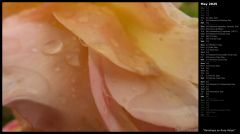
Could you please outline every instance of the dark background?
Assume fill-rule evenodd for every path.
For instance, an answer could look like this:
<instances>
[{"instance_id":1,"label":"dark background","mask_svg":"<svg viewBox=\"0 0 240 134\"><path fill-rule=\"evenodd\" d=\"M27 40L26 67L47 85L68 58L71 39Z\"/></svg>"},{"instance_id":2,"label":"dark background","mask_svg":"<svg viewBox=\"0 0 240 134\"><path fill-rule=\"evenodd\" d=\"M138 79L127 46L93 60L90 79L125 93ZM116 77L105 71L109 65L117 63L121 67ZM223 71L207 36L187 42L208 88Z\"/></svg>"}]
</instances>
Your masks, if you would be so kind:
<instances>
[{"instance_id":1,"label":"dark background","mask_svg":"<svg viewBox=\"0 0 240 134\"><path fill-rule=\"evenodd\" d=\"M217 117L199 117L199 128L200 132L205 132L204 129L210 129L221 130L226 129L224 130L231 129L236 131L233 133L239 132L240 125L239 120L239 102L240 96L239 98L240 82L240 65L239 67L240 59L240 32L233 34L230 36L224 36L221 41L216 41L215 43L219 43L223 44L218 53L236 53L239 55L236 57L228 58L228 62L220 62L221 67L214 69L210 69L210 74L219 74L226 77L226 80L222 80L223 83L231 82L236 84L236 86L210 86L208 90L222 90L225 92L222 94L217 96L211 95L212 98L216 97L217 98L224 98L224 102L210 102L209 105L210 108L220 108L224 109L225 108L230 109L230 111L221 112L217 112L213 115ZM211 1L213 2L217 2L219 6L209 6L209 16L216 16L223 19L223 18L232 20L232 22L229 22L228 25L234 24L240 26L239 18L240 14L236 11L238 11L240 7L238 3L234 3L226 0L225 1L221 1ZM221 22L210 22L210 25L221 25ZM210 83L220 82L217 80L211 80ZM218 133L231 133L229 132L215 132ZM199 4L199 8L201 8L200 3ZM207 2L202 0L201 2ZM226 22L222 23L226 25ZM199 27L202 25L199 23ZM201 51L199 48L199 54ZM201 108L201 101L200 103L199 102ZM198 14L201 16L201 13ZM203 111L199 111L200 113Z\"/></svg>"}]
</instances>

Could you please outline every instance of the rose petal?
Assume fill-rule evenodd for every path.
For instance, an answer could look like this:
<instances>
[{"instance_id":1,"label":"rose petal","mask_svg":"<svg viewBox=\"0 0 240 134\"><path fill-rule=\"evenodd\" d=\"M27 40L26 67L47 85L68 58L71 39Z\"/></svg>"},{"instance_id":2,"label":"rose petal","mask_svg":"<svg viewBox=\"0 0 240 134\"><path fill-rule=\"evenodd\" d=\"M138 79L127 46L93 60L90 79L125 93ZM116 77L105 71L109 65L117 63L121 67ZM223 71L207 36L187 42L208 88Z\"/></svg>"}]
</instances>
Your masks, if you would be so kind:
<instances>
[{"instance_id":1,"label":"rose petal","mask_svg":"<svg viewBox=\"0 0 240 134\"><path fill-rule=\"evenodd\" d=\"M176 131L172 128L169 128L161 126L154 125L150 123L139 120L133 117L118 104L115 100L114 96L113 96L109 93L110 89L107 88L103 77L103 72L101 64L101 60L100 56L95 53L94 51L90 50L89 57L89 68L91 84L91 87L94 98L99 111L103 118L107 126L110 131Z\"/></svg>"},{"instance_id":2,"label":"rose petal","mask_svg":"<svg viewBox=\"0 0 240 134\"><path fill-rule=\"evenodd\" d=\"M36 2L23 2L25 3L21 2L2 2L2 15L3 19L4 19L9 16L13 15L20 12L21 11L28 9L33 9L43 4L44 3Z\"/></svg>"},{"instance_id":3,"label":"rose petal","mask_svg":"<svg viewBox=\"0 0 240 134\"><path fill-rule=\"evenodd\" d=\"M191 84L175 78L165 74L157 77L149 77L137 75L123 70L104 59L100 67L103 71L101 77L99 73L96 78L95 75L90 75L90 79L93 76L95 81L101 81L102 84L104 79L107 87L99 89L102 91L93 90L93 94L104 94L104 90L108 89L112 97L122 106L134 117L141 120L152 123L159 126L164 126L171 127L177 129L186 130L191 129L197 127L197 89ZM95 96L95 100L99 102L99 98ZM91 68L90 64L90 73L95 70ZM102 103L106 105L106 102L102 102ZM101 105L100 101L98 105Z\"/></svg>"},{"instance_id":4,"label":"rose petal","mask_svg":"<svg viewBox=\"0 0 240 134\"><path fill-rule=\"evenodd\" d=\"M111 10L109 10L106 8L101 8L93 4L89 4L88 6L80 5L82 4L77 4L78 10L55 11L54 14L58 21L60 22L85 42L87 46L93 49L102 55L109 59L114 63L121 67L131 71L139 73L145 75L151 74L152 75L157 73L158 69L154 62L146 55L140 50L138 48L135 44L134 38L131 38L131 35L127 34L118 19Z\"/></svg>"},{"instance_id":5,"label":"rose petal","mask_svg":"<svg viewBox=\"0 0 240 134\"><path fill-rule=\"evenodd\" d=\"M36 9L5 19L3 23L3 46L4 50L3 61L3 104L15 109L18 113L32 125L34 129L45 131L80 131L106 130L99 115L90 91L88 76L87 55L87 49L82 47L78 38L65 29L56 21L48 10ZM16 47L20 48L18 50L12 49Z\"/></svg>"},{"instance_id":6,"label":"rose petal","mask_svg":"<svg viewBox=\"0 0 240 134\"><path fill-rule=\"evenodd\" d=\"M136 118L156 125L170 127L178 129L189 129L197 127L198 111L198 105L197 88L190 83L184 81L176 78L164 73L158 76L143 76L132 73L124 70L120 68L105 60L102 64L103 71L105 83L110 93L116 101L128 111L132 116Z\"/></svg>"},{"instance_id":7,"label":"rose petal","mask_svg":"<svg viewBox=\"0 0 240 134\"><path fill-rule=\"evenodd\" d=\"M189 17L180 11L175 7L169 3L99 3L101 4L91 5L90 8L79 7L79 10L57 11L54 14L58 21L59 21L71 31L86 42L87 46L93 49L107 58L117 65L130 71L146 75L159 73L159 70L165 71L175 76L197 84L197 56L198 58L197 49L197 21Z\"/></svg>"},{"instance_id":8,"label":"rose petal","mask_svg":"<svg viewBox=\"0 0 240 134\"><path fill-rule=\"evenodd\" d=\"M18 120L13 120L11 121L4 126L2 130L4 132L19 132L23 129L22 128L18 122L16 121Z\"/></svg>"},{"instance_id":9,"label":"rose petal","mask_svg":"<svg viewBox=\"0 0 240 134\"><path fill-rule=\"evenodd\" d=\"M198 45L198 32L197 30L198 26L196 18L192 18L186 15L170 3L163 2L159 3L106 3L105 5L109 7L114 10L121 23L124 27L127 32L140 50L147 54L159 67L163 71L165 71L175 76L192 82L197 84L198 82ZM143 26L139 26L140 22Z\"/></svg>"}]
</instances>

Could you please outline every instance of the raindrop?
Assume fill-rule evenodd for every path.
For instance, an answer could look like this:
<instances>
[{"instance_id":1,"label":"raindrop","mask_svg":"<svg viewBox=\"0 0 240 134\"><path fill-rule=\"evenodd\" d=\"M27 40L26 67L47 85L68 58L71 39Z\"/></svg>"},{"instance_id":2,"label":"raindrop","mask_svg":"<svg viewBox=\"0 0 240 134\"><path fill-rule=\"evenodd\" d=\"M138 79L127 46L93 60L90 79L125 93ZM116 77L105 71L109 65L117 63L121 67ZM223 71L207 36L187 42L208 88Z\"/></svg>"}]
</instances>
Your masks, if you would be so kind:
<instances>
[{"instance_id":1,"label":"raindrop","mask_svg":"<svg viewBox=\"0 0 240 134\"><path fill-rule=\"evenodd\" d=\"M80 66L80 62L79 55L77 52L71 52L73 53L68 53L66 56L66 60L69 65L74 66Z\"/></svg>"},{"instance_id":2,"label":"raindrop","mask_svg":"<svg viewBox=\"0 0 240 134\"><path fill-rule=\"evenodd\" d=\"M157 33L157 39L161 41L163 41L163 36L160 32L158 35Z\"/></svg>"},{"instance_id":3,"label":"raindrop","mask_svg":"<svg viewBox=\"0 0 240 134\"><path fill-rule=\"evenodd\" d=\"M81 39L79 39L80 44L83 46L88 47L86 43Z\"/></svg>"},{"instance_id":4,"label":"raindrop","mask_svg":"<svg viewBox=\"0 0 240 134\"><path fill-rule=\"evenodd\" d=\"M59 40L51 40L47 42L46 42L43 47L43 52L47 54L56 54L62 50L63 46L63 42Z\"/></svg>"},{"instance_id":5,"label":"raindrop","mask_svg":"<svg viewBox=\"0 0 240 134\"><path fill-rule=\"evenodd\" d=\"M72 88L71 91L72 92L71 97L73 98L77 98L76 92L76 88Z\"/></svg>"}]
</instances>

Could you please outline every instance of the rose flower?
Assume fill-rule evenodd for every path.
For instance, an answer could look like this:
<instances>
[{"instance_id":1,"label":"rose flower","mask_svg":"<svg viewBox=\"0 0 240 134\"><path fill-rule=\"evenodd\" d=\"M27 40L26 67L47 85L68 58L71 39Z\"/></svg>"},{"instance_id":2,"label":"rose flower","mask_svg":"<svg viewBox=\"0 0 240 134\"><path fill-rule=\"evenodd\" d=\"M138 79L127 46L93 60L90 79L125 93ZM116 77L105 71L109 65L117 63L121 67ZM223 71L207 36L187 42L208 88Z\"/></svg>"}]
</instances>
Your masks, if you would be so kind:
<instances>
[{"instance_id":1,"label":"rose flower","mask_svg":"<svg viewBox=\"0 0 240 134\"><path fill-rule=\"evenodd\" d=\"M12 109L17 121L24 131L193 131L197 129L198 123L198 96L197 92L198 78L198 42L197 19L188 16L170 3L109 3L3 3L3 105Z\"/></svg>"}]
</instances>

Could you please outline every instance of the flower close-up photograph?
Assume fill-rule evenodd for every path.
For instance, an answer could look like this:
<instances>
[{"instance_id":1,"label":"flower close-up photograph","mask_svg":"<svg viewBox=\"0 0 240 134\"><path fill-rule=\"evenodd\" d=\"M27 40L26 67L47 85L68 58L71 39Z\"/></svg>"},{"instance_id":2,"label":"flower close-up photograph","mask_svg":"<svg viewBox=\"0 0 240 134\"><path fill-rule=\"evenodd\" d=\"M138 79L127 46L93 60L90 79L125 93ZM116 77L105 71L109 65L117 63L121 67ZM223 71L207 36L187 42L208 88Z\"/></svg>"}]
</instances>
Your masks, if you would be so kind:
<instances>
[{"instance_id":1,"label":"flower close-up photograph","mask_svg":"<svg viewBox=\"0 0 240 134\"><path fill-rule=\"evenodd\" d=\"M198 127L198 11L198 2L192 2L2 2L2 85L2 131L9 132L109 132L198 132Z\"/></svg>"}]
</instances>

